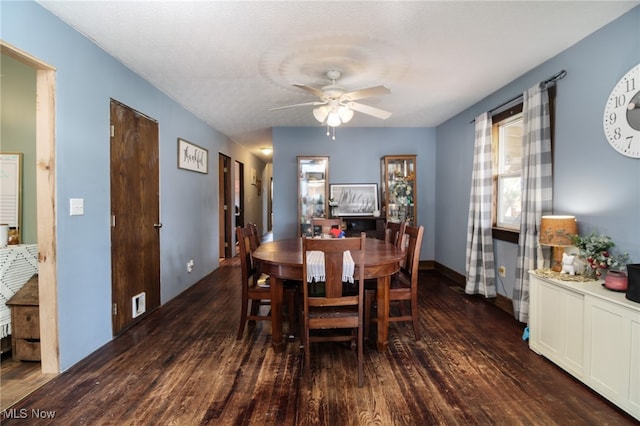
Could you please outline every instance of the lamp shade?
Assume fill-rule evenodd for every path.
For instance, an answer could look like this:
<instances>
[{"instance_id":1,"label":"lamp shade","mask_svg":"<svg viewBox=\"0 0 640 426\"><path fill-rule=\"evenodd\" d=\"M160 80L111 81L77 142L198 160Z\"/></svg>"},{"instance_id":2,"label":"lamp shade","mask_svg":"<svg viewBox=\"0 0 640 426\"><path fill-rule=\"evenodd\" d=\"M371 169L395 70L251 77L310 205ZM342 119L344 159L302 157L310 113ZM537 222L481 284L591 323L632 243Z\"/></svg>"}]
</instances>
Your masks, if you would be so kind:
<instances>
[{"instance_id":1,"label":"lamp shade","mask_svg":"<svg viewBox=\"0 0 640 426\"><path fill-rule=\"evenodd\" d=\"M354 114L354 112L350 109L344 106L340 106L338 110L338 113L342 122L343 123L347 123L350 121Z\"/></svg>"},{"instance_id":2,"label":"lamp shade","mask_svg":"<svg viewBox=\"0 0 640 426\"><path fill-rule=\"evenodd\" d=\"M328 106L320 106L322 107L318 107L313 110L313 114L317 121L321 123L323 123L327 117L329 113L330 109Z\"/></svg>"},{"instance_id":3,"label":"lamp shade","mask_svg":"<svg viewBox=\"0 0 640 426\"><path fill-rule=\"evenodd\" d=\"M575 216L561 215L550 215L546 216L542 216L540 226L539 241L540 245L553 246L558 246L560 247L573 245L572 237L577 234L577 224Z\"/></svg>"},{"instance_id":4,"label":"lamp shade","mask_svg":"<svg viewBox=\"0 0 640 426\"><path fill-rule=\"evenodd\" d=\"M331 111L328 116L327 121L327 125L332 127L336 127L340 125L341 124L341 120L339 115L337 111Z\"/></svg>"}]
</instances>

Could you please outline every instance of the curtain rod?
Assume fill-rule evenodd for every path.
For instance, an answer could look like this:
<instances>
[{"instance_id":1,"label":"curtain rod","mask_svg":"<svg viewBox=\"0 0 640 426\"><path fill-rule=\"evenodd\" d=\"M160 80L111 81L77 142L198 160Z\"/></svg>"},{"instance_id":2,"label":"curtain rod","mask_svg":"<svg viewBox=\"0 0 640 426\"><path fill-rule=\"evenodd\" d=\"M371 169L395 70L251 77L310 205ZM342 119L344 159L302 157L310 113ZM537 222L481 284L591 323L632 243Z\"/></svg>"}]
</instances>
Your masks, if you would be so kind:
<instances>
[{"instance_id":1,"label":"curtain rod","mask_svg":"<svg viewBox=\"0 0 640 426\"><path fill-rule=\"evenodd\" d=\"M546 85L551 83L555 83L556 81L564 78L567 74L566 70L562 70L540 83ZM523 96L523 94L519 94L519 95L512 98L506 101L492 109L488 112L491 114L495 111L500 109L505 106L517 100ZM475 118L470 123L470 124L475 122Z\"/></svg>"}]
</instances>

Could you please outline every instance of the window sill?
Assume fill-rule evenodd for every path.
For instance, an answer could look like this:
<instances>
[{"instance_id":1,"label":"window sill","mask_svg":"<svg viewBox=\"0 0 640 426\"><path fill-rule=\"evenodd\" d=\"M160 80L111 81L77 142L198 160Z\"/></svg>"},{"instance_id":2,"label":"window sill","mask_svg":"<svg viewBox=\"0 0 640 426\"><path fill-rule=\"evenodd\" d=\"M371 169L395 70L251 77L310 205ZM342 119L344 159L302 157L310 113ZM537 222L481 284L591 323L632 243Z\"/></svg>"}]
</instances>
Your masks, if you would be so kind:
<instances>
[{"instance_id":1,"label":"window sill","mask_svg":"<svg viewBox=\"0 0 640 426\"><path fill-rule=\"evenodd\" d=\"M504 228L492 227L492 237L495 239L509 242L513 243L518 244L519 240L519 231Z\"/></svg>"}]
</instances>

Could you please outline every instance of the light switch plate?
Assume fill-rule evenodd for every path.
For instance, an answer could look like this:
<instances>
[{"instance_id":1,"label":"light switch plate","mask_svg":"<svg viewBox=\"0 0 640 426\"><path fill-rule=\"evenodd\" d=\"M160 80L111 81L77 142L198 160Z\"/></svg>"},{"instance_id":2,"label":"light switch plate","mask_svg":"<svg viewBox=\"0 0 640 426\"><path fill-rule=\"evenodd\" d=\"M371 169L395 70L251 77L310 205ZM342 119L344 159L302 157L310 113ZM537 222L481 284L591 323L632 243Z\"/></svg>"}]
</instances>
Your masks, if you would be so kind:
<instances>
[{"instance_id":1,"label":"light switch plate","mask_svg":"<svg viewBox=\"0 0 640 426\"><path fill-rule=\"evenodd\" d=\"M84 215L84 199L80 198L71 198L70 201L70 214L71 216L78 215Z\"/></svg>"}]
</instances>

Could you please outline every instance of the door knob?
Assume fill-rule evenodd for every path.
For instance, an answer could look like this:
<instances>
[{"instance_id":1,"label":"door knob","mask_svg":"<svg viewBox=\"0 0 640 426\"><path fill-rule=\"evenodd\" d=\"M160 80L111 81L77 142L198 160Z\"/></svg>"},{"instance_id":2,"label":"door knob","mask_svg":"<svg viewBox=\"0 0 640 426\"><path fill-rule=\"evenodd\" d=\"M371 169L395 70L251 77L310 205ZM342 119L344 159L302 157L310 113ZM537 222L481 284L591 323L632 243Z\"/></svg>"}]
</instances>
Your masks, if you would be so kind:
<instances>
[{"instance_id":1,"label":"door knob","mask_svg":"<svg viewBox=\"0 0 640 426\"><path fill-rule=\"evenodd\" d=\"M162 226L162 223L155 223L154 226L154 228L158 229L162 228L163 224Z\"/></svg>"}]
</instances>

